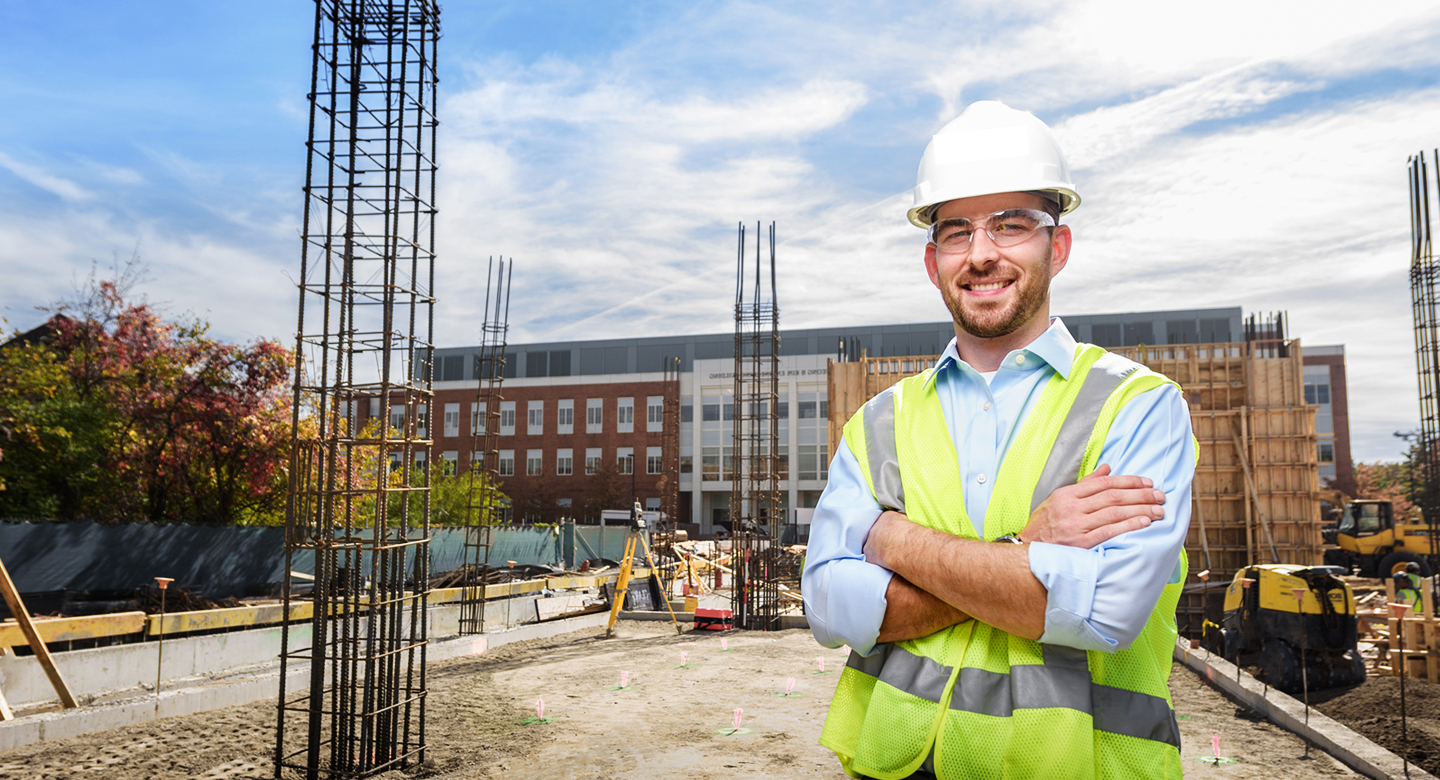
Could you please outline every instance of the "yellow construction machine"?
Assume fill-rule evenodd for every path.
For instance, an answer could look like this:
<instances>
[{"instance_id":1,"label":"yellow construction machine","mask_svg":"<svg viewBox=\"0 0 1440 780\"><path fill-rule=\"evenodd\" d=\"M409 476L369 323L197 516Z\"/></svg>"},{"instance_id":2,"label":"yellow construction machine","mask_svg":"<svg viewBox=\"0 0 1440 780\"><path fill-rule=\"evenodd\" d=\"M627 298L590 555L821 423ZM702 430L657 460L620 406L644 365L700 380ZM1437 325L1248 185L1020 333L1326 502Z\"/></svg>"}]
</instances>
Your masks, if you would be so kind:
<instances>
[{"instance_id":1,"label":"yellow construction machine","mask_svg":"<svg viewBox=\"0 0 1440 780\"><path fill-rule=\"evenodd\" d=\"M1428 559L1431 552L1429 529L1418 509L1411 510L1404 518L1395 518L1392 502L1382 500L1350 500L1336 490L1322 491L1321 498L1340 509L1332 512L1333 523L1322 528L1322 537L1329 547L1324 551L1324 564L1343 568L1347 574L1354 569L1364 577L1387 578L1404 569L1407 563L1417 563L1421 577L1431 576L1432 572Z\"/></svg>"},{"instance_id":2,"label":"yellow construction machine","mask_svg":"<svg viewBox=\"0 0 1440 780\"><path fill-rule=\"evenodd\" d=\"M1223 624L1205 621L1204 632L1206 648L1241 666L1260 666L1260 680L1287 693L1299 693L1306 679L1311 690L1341 687L1364 682L1367 673L1358 649L1357 616L1353 592L1330 566L1311 567L1293 564L1265 564L1239 569L1225 593ZM1300 602L1294 597L1294 588L1306 589ZM1253 580L1248 588L1242 586L1246 578Z\"/></svg>"}]
</instances>

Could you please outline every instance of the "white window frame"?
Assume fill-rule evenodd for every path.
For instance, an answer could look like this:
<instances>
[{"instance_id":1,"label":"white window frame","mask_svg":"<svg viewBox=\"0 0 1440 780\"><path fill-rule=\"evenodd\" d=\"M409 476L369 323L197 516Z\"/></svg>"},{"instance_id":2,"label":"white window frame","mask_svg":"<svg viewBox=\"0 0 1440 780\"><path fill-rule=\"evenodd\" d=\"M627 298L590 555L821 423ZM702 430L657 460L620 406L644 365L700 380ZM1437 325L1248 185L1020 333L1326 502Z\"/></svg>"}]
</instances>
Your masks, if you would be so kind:
<instances>
[{"instance_id":1,"label":"white window frame","mask_svg":"<svg viewBox=\"0 0 1440 780\"><path fill-rule=\"evenodd\" d=\"M497 468L497 475L503 477L514 476L515 472L515 452L512 448L508 450L500 450Z\"/></svg>"},{"instance_id":2,"label":"white window frame","mask_svg":"<svg viewBox=\"0 0 1440 780\"><path fill-rule=\"evenodd\" d=\"M622 433L633 433L634 429L634 397L617 398L617 432Z\"/></svg>"},{"instance_id":3,"label":"white window frame","mask_svg":"<svg viewBox=\"0 0 1440 780\"><path fill-rule=\"evenodd\" d=\"M459 431L460 407L460 403L446 403L444 406L444 416L443 420L444 428L444 436L449 437L457 437L460 435Z\"/></svg>"},{"instance_id":4,"label":"white window frame","mask_svg":"<svg viewBox=\"0 0 1440 780\"><path fill-rule=\"evenodd\" d=\"M482 435L486 432L487 420L487 402L471 402L471 435Z\"/></svg>"},{"instance_id":5,"label":"white window frame","mask_svg":"<svg viewBox=\"0 0 1440 780\"><path fill-rule=\"evenodd\" d=\"M586 434L592 434L603 433L603 399L595 398L591 398L586 400Z\"/></svg>"},{"instance_id":6,"label":"white window frame","mask_svg":"<svg viewBox=\"0 0 1440 780\"><path fill-rule=\"evenodd\" d=\"M442 453L442 463L441 476L455 476L458 472L458 451L446 451ZM458 419L458 408L455 415Z\"/></svg>"},{"instance_id":7,"label":"white window frame","mask_svg":"<svg viewBox=\"0 0 1440 780\"><path fill-rule=\"evenodd\" d=\"M557 402L557 433L562 435L567 434L572 434L574 426L574 399L562 399Z\"/></svg>"},{"instance_id":8,"label":"white window frame","mask_svg":"<svg viewBox=\"0 0 1440 780\"><path fill-rule=\"evenodd\" d=\"M402 435L405 429L405 405L390 405L390 429Z\"/></svg>"},{"instance_id":9,"label":"white window frame","mask_svg":"<svg viewBox=\"0 0 1440 780\"><path fill-rule=\"evenodd\" d=\"M573 448L557 449L556 474L560 476L568 476L573 474Z\"/></svg>"},{"instance_id":10,"label":"white window frame","mask_svg":"<svg viewBox=\"0 0 1440 780\"><path fill-rule=\"evenodd\" d=\"M619 473L625 475L629 475L633 473L634 465L634 447L619 447L617 450L617 468Z\"/></svg>"},{"instance_id":11,"label":"white window frame","mask_svg":"<svg viewBox=\"0 0 1440 780\"><path fill-rule=\"evenodd\" d=\"M587 448L585 451L585 474L590 475L594 474L601 462L603 455L603 450L600 448Z\"/></svg>"},{"instance_id":12,"label":"white window frame","mask_svg":"<svg viewBox=\"0 0 1440 780\"><path fill-rule=\"evenodd\" d=\"M646 473L650 475L657 475L662 473L663 467L663 456L661 447L655 447L651 446L646 448L647 469Z\"/></svg>"},{"instance_id":13,"label":"white window frame","mask_svg":"<svg viewBox=\"0 0 1440 780\"><path fill-rule=\"evenodd\" d=\"M543 449L527 449L527 465L526 476L539 476L543 474Z\"/></svg>"},{"instance_id":14,"label":"white window frame","mask_svg":"<svg viewBox=\"0 0 1440 780\"><path fill-rule=\"evenodd\" d=\"M647 432L662 432L664 419L664 400L662 396L649 396L647 399Z\"/></svg>"},{"instance_id":15,"label":"white window frame","mask_svg":"<svg viewBox=\"0 0 1440 780\"><path fill-rule=\"evenodd\" d=\"M504 436L511 436L515 435L516 420L516 401L501 401L500 416L499 435Z\"/></svg>"},{"instance_id":16,"label":"white window frame","mask_svg":"<svg viewBox=\"0 0 1440 780\"><path fill-rule=\"evenodd\" d=\"M543 435L544 400L531 400L527 402L527 433L530 435Z\"/></svg>"}]
</instances>

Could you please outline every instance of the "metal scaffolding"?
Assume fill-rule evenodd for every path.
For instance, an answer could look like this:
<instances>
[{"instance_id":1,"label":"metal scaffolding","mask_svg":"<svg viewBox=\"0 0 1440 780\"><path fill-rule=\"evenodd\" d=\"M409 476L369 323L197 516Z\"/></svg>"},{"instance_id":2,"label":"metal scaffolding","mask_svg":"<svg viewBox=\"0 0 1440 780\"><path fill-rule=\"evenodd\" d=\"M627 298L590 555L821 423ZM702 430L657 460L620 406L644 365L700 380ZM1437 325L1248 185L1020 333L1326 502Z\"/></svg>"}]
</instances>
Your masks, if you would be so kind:
<instances>
[{"instance_id":1,"label":"metal scaffolding","mask_svg":"<svg viewBox=\"0 0 1440 780\"><path fill-rule=\"evenodd\" d=\"M1428 161L1423 151L1409 159L1409 177L1412 231L1412 252L1410 275L1420 407L1418 490L1418 501L1428 528L1431 549L1430 566L1432 571L1440 571L1440 557L1435 553L1440 536L1440 396L1440 315L1437 311L1437 277L1440 267L1432 250L1431 232L1430 165L1437 165L1436 175L1440 178L1440 152L1432 150Z\"/></svg>"},{"instance_id":2,"label":"metal scaffolding","mask_svg":"<svg viewBox=\"0 0 1440 780\"><path fill-rule=\"evenodd\" d=\"M498 440L501 394L505 365L505 350L507 345L510 281L513 274L513 257L508 269L504 257L500 258L497 275L493 256L488 270L480 350L474 357L474 375L477 380L477 398L471 411L470 422L473 444L469 464L469 495L467 509L463 589L460 603L459 631L461 635L481 634L484 630L486 585L493 528L499 521L502 508L498 499L499 453Z\"/></svg>"},{"instance_id":3,"label":"metal scaffolding","mask_svg":"<svg viewBox=\"0 0 1440 780\"><path fill-rule=\"evenodd\" d=\"M782 524L778 460L779 432L779 310L775 287L775 223L768 230L769 249L768 288L762 262L761 229L757 222L753 276L747 271L745 225L739 226L736 281L732 450L734 463L730 501L733 581L732 608L737 627L753 630L778 630L781 610L778 572L772 562L772 544L778 545Z\"/></svg>"},{"instance_id":4,"label":"metal scaffolding","mask_svg":"<svg viewBox=\"0 0 1440 780\"><path fill-rule=\"evenodd\" d=\"M436 61L440 9L433 0L316 0L295 370L293 432L285 538L284 610L274 775L356 779L421 762L426 748L426 615L429 573L429 407L432 401ZM308 673L309 684L290 692L285 682L295 673ZM313 581L296 577L313 564Z\"/></svg>"}]
</instances>

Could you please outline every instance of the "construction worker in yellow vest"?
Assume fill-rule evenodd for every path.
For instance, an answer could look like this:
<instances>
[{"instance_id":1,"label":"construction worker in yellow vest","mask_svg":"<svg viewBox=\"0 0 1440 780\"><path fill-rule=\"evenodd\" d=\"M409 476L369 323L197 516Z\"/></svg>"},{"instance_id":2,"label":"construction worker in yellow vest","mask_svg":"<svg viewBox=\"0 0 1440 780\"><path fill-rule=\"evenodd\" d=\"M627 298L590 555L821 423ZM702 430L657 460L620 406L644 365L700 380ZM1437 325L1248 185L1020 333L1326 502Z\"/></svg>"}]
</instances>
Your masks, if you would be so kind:
<instances>
[{"instance_id":1,"label":"construction worker in yellow vest","mask_svg":"<svg viewBox=\"0 0 1440 780\"><path fill-rule=\"evenodd\" d=\"M1176 637L1174 614L1186 570L1184 551L1196 451L1186 402L1177 385L1138 364L1076 339L1087 334L1050 316L1050 280L1071 261L1072 230L1058 221L1081 202L1057 141L1041 120L996 102L980 102L939 130L923 153L909 221L927 231L923 268L953 317L955 336L935 366L872 397L844 427L812 525L802 588L813 634L823 646L851 648L820 738L851 776L875 778L1177 778L1181 775L1178 731L1167 684ZM1070 305L1129 307L1122 275L1144 269L1110 269L1112 301L1093 297Z\"/></svg>"},{"instance_id":2,"label":"construction worker in yellow vest","mask_svg":"<svg viewBox=\"0 0 1440 780\"><path fill-rule=\"evenodd\" d=\"M1396 603L1404 603L1415 605L1417 609L1420 602L1420 566L1414 562L1407 562L1403 571L1396 571L1393 576Z\"/></svg>"}]
</instances>

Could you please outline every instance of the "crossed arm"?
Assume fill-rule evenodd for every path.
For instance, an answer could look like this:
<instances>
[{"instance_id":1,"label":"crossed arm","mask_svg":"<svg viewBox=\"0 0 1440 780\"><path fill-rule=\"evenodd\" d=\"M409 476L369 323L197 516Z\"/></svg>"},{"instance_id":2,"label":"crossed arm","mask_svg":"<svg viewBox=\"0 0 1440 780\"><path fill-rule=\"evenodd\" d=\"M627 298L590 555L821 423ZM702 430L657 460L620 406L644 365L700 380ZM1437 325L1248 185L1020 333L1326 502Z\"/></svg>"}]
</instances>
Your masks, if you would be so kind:
<instances>
[{"instance_id":1,"label":"crossed arm","mask_svg":"<svg viewBox=\"0 0 1440 780\"><path fill-rule=\"evenodd\" d=\"M900 512L884 511L871 529L863 547L866 560L896 573L886 590L886 609L877 642L888 642L921 637L972 617L1016 635L1037 640L1044 634L1048 590L1030 571L1028 542L1043 542L1090 549L1123 533L1144 528L1164 516L1164 495L1147 477L1113 476L1104 464L1080 482L1057 490L1033 512L1027 525L1017 537L1026 545L1000 544L961 538L912 523Z\"/></svg>"}]
</instances>

